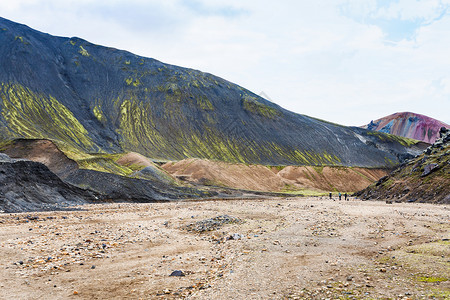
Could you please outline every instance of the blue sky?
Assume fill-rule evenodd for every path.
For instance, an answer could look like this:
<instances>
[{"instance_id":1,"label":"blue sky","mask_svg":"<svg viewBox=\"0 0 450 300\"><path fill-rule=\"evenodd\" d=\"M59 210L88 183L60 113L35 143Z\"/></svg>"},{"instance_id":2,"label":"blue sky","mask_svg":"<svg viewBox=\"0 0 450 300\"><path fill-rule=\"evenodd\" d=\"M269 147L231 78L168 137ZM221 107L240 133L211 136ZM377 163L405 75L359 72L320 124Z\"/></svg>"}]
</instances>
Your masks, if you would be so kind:
<instances>
[{"instance_id":1,"label":"blue sky","mask_svg":"<svg viewBox=\"0 0 450 300\"><path fill-rule=\"evenodd\" d=\"M323 0L319 1L301 0L260 1L214 0L129 0L125 1L103 0L15 0L0 2L1 16L54 35L81 37L91 42L127 50L140 55L155 58L164 62L209 72L245 87L258 94L263 90L275 103L295 112L346 125L362 125L383 116L402 111L410 111L427 115L450 124L450 0Z\"/></svg>"}]
</instances>

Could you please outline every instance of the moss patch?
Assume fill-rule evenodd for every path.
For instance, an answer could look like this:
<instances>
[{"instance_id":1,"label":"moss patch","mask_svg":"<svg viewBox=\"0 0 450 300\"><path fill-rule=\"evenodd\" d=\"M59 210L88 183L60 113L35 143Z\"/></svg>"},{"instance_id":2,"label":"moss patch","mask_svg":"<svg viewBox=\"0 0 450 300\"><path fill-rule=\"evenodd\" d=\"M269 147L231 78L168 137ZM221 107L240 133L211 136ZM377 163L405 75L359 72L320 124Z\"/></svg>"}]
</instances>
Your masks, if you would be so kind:
<instances>
[{"instance_id":1,"label":"moss patch","mask_svg":"<svg viewBox=\"0 0 450 300\"><path fill-rule=\"evenodd\" d=\"M280 112L276 109L262 103L258 102L256 97L249 96L248 94L244 94L243 99L243 107L247 112L271 119L275 119L281 115L281 112Z\"/></svg>"},{"instance_id":2,"label":"moss patch","mask_svg":"<svg viewBox=\"0 0 450 300\"><path fill-rule=\"evenodd\" d=\"M90 55L86 49L82 46L80 44L79 49L78 53L79 53L84 56L87 57L91 56Z\"/></svg>"},{"instance_id":3,"label":"moss patch","mask_svg":"<svg viewBox=\"0 0 450 300\"><path fill-rule=\"evenodd\" d=\"M417 280L423 282L428 282L432 283L437 282L443 282L448 280L447 278L439 277L432 277L420 276L422 277L418 277Z\"/></svg>"},{"instance_id":4,"label":"moss patch","mask_svg":"<svg viewBox=\"0 0 450 300\"><path fill-rule=\"evenodd\" d=\"M13 137L33 138L38 139L48 138L54 140L64 141L75 147L80 147L87 150L98 149L93 142L84 126L76 119L72 112L59 102L58 100L51 96L35 93L28 89L20 85L10 84L0 84L0 96L2 100L2 108L1 112L10 130L16 134Z\"/></svg>"}]
</instances>

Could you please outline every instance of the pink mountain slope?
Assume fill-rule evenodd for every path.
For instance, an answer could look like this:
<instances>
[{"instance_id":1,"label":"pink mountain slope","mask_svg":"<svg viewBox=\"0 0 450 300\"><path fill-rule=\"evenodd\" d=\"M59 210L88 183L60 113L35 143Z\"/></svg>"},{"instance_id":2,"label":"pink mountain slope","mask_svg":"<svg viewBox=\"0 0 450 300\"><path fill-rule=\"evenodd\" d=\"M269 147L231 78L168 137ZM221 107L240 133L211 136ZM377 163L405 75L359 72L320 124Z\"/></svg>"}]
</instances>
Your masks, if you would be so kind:
<instances>
[{"instance_id":1,"label":"pink mountain slope","mask_svg":"<svg viewBox=\"0 0 450 300\"><path fill-rule=\"evenodd\" d=\"M434 143L438 137L440 128L443 127L450 128L448 124L426 116L419 114L408 112L403 112L399 113L396 113L370 122L369 124L361 127L368 129L382 132L423 141L427 143Z\"/></svg>"}]
</instances>

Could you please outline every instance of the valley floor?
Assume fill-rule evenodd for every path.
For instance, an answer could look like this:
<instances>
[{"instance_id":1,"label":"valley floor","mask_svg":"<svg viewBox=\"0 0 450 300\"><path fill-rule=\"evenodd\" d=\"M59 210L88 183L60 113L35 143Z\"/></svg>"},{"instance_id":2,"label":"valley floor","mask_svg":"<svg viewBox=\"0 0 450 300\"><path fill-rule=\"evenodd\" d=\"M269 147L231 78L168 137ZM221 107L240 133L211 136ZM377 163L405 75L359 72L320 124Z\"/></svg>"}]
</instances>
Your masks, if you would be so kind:
<instances>
[{"instance_id":1,"label":"valley floor","mask_svg":"<svg viewBox=\"0 0 450 300\"><path fill-rule=\"evenodd\" d=\"M450 295L450 226L448 206L413 203L387 203L355 200L335 201L320 197L261 200L241 200L182 202L146 204L110 204L81 206L79 211L14 214L0 214L0 299L174 299L178 298L201 299L329 299L393 298L418 299L429 298L448 299ZM169 276L174 270L180 270L184 276ZM202 221L224 215L215 222ZM200 232L205 229L215 229L207 232Z\"/></svg>"}]
</instances>

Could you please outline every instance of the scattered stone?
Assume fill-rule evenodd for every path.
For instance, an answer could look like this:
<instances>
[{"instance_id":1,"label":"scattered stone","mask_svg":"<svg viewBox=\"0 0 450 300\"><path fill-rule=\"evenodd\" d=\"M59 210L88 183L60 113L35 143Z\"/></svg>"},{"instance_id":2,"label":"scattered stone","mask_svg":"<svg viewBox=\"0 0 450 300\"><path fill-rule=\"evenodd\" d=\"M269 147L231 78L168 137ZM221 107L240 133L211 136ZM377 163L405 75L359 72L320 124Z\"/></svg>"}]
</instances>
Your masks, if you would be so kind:
<instances>
[{"instance_id":1,"label":"scattered stone","mask_svg":"<svg viewBox=\"0 0 450 300\"><path fill-rule=\"evenodd\" d=\"M227 215L221 215L216 217L209 219L204 220L189 224L184 228L188 231L192 231L201 233L204 232L216 230L222 227L223 225L228 224L235 224L243 222L238 218Z\"/></svg>"},{"instance_id":2,"label":"scattered stone","mask_svg":"<svg viewBox=\"0 0 450 300\"><path fill-rule=\"evenodd\" d=\"M176 270L172 272L169 276L181 277L185 276L185 273L183 271L179 270Z\"/></svg>"},{"instance_id":3,"label":"scattered stone","mask_svg":"<svg viewBox=\"0 0 450 300\"><path fill-rule=\"evenodd\" d=\"M428 175L439 168L439 165L436 163L432 163L427 165L424 167L424 170L422 174L421 173L421 177L424 177Z\"/></svg>"},{"instance_id":4,"label":"scattered stone","mask_svg":"<svg viewBox=\"0 0 450 300\"><path fill-rule=\"evenodd\" d=\"M243 238L244 236L240 234L236 233L233 234L226 239L231 240L239 240Z\"/></svg>"}]
</instances>

